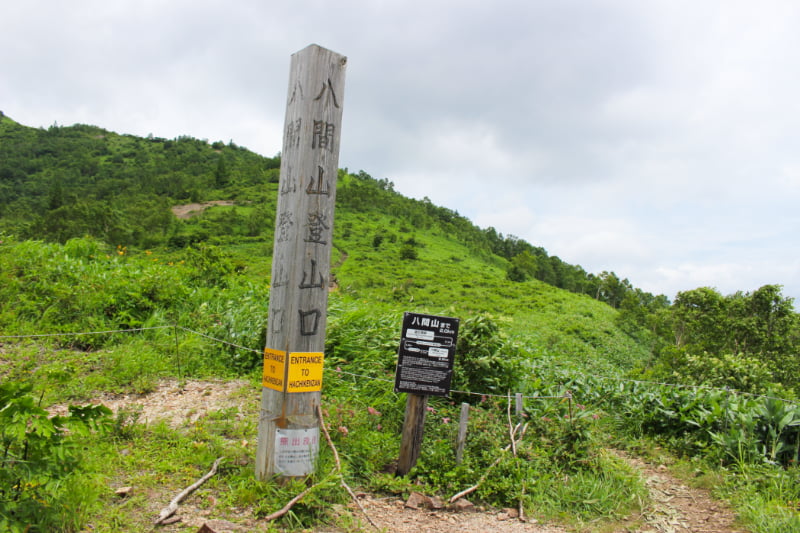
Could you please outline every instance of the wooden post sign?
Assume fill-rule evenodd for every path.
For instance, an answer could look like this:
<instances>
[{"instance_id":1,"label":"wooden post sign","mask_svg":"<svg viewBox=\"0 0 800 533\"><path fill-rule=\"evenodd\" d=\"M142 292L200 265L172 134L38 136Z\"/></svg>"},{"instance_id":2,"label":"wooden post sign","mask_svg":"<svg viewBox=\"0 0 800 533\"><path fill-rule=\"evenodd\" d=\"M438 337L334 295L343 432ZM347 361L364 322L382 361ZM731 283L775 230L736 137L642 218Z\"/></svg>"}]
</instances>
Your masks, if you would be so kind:
<instances>
[{"instance_id":1,"label":"wooden post sign","mask_svg":"<svg viewBox=\"0 0 800 533\"><path fill-rule=\"evenodd\" d=\"M303 476L313 473L319 445L319 422L316 409L320 402L322 381L330 263L346 58L316 45L312 45L292 55L288 91L276 218L269 308L256 459L256 476L260 481L275 474L286 477Z\"/></svg>"},{"instance_id":2,"label":"wooden post sign","mask_svg":"<svg viewBox=\"0 0 800 533\"><path fill-rule=\"evenodd\" d=\"M415 464L420 452L424 429L425 414L427 409L427 399L429 395L446 396L449 392L454 362L459 320L455 318L408 313L404 315L395 382L395 392L408 392L404 423L402 431L400 453L397 470L397 475L406 475Z\"/></svg>"}]
</instances>

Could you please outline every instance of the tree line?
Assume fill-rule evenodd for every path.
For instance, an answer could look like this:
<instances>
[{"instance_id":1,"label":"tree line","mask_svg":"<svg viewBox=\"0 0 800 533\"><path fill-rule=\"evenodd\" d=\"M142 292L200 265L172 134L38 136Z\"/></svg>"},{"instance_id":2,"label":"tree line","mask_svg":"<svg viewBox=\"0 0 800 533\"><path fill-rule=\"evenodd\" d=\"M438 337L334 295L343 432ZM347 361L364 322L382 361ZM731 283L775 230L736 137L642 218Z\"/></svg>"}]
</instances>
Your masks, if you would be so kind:
<instances>
[{"instance_id":1,"label":"tree line","mask_svg":"<svg viewBox=\"0 0 800 533\"><path fill-rule=\"evenodd\" d=\"M770 283L750 292L739 291L725 296L712 287L703 287L679 292L671 304L665 298L649 301L637 300L632 291L624 299L617 318L619 326L650 345L654 357L644 374L650 377L697 385L708 385L756 393L772 393L793 397L800 389L800 314L795 312L793 298L784 296L780 285Z\"/></svg>"}]
</instances>

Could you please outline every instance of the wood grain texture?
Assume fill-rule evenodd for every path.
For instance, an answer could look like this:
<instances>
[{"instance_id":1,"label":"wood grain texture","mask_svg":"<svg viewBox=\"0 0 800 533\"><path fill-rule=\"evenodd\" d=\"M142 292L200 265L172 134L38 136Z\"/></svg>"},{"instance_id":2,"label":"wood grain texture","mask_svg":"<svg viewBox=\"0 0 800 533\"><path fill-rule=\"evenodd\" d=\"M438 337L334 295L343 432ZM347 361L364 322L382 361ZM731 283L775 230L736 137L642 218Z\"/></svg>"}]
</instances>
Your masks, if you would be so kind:
<instances>
[{"instance_id":1,"label":"wood grain texture","mask_svg":"<svg viewBox=\"0 0 800 533\"><path fill-rule=\"evenodd\" d=\"M311 45L292 55L287 98L276 220L266 347L284 352L288 358L291 353L306 352L322 353L324 349L330 267L346 58L316 45ZM277 428L290 429L319 428L319 421L316 412L322 394L318 391L289 393L262 387L262 395L256 457L256 478L263 480L275 473L275 439ZM284 370L284 388L287 380L290 364L288 360Z\"/></svg>"}]
</instances>

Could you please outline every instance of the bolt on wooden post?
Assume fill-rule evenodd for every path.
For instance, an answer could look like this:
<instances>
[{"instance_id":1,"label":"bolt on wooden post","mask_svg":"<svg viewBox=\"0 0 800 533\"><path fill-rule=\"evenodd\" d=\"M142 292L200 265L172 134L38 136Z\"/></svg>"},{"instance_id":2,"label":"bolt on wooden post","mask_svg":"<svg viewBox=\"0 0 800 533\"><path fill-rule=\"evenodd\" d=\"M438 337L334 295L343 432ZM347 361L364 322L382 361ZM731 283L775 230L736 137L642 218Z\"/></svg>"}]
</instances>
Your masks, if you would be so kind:
<instances>
[{"instance_id":1,"label":"bolt on wooden post","mask_svg":"<svg viewBox=\"0 0 800 533\"><path fill-rule=\"evenodd\" d=\"M304 476L313 473L319 446L319 421L316 408L320 404L334 212L345 73L346 57L315 45L311 45L291 56L274 241L270 299L263 373L256 459L256 479L263 480L273 475L285 477Z\"/></svg>"}]
</instances>

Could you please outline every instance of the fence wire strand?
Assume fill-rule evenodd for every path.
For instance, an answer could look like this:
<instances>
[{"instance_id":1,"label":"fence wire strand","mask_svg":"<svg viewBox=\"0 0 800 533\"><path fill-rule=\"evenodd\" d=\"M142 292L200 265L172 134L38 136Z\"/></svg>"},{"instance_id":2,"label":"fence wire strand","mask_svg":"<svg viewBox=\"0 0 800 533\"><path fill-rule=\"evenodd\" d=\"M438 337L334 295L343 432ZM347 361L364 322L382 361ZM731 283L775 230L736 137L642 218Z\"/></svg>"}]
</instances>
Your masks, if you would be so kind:
<instances>
[{"instance_id":1,"label":"fence wire strand","mask_svg":"<svg viewBox=\"0 0 800 533\"><path fill-rule=\"evenodd\" d=\"M176 326L155 326L151 327L133 328L126 329L110 330L86 332L70 332L58 333L36 334L14 335L0 335L0 340L5 339L16 339L37 338L54 337L73 336L96 335L120 333L137 332L161 329L173 328Z\"/></svg>"},{"instance_id":2,"label":"fence wire strand","mask_svg":"<svg viewBox=\"0 0 800 533\"><path fill-rule=\"evenodd\" d=\"M194 334L207 339L214 341L218 343L223 344L247 351L261 355L262 353L261 351L250 348L217 338L213 337L191 329L181 326L175 326L177 329Z\"/></svg>"}]
</instances>

